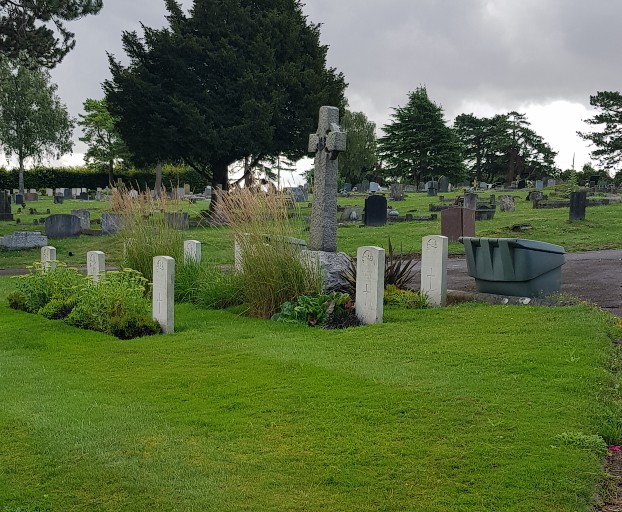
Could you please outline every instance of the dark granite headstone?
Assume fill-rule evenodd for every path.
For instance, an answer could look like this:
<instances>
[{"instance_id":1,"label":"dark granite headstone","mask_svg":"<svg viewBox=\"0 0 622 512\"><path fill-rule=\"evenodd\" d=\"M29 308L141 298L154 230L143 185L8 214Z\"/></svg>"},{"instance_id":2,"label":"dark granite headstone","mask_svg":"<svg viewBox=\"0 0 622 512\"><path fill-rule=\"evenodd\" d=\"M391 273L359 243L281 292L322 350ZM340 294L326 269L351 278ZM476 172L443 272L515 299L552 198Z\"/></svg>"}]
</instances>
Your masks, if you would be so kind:
<instances>
[{"instance_id":1,"label":"dark granite headstone","mask_svg":"<svg viewBox=\"0 0 622 512\"><path fill-rule=\"evenodd\" d=\"M14 201L16 205L22 205L25 203L24 199L24 195L17 193L14 196Z\"/></svg>"},{"instance_id":2,"label":"dark granite headstone","mask_svg":"<svg viewBox=\"0 0 622 512\"><path fill-rule=\"evenodd\" d=\"M56 214L48 217L45 222L45 234L50 238L67 238L80 236L81 231L81 225L80 218L74 215L64 214Z\"/></svg>"},{"instance_id":3,"label":"dark granite headstone","mask_svg":"<svg viewBox=\"0 0 622 512\"><path fill-rule=\"evenodd\" d=\"M53 200L53 204L63 204L64 200L64 196L60 195L55 195Z\"/></svg>"},{"instance_id":4,"label":"dark granite headstone","mask_svg":"<svg viewBox=\"0 0 622 512\"><path fill-rule=\"evenodd\" d=\"M475 237L475 210L463 208L449 208L441 211L441 235L447 237L449 242L457 242L460 236L471 237Z\"/></svg>"},{"instance_id":5,"label":"dark granite headstone","mask_svg":"<svg viewBox=\"0 0 622 512\"><path fill-rule=\"evenodd\" d=\"M384 226L387 221L387 200L384 196L376 195L372 195L365 199L364 220L365 226Z\"/></svg>"},{"instance_id":6,"label":"dark granite headstone","mask_svg":"<svg viewBox=\"0 0 622 512\"><path fill-rule=\"evenodd\" d=\"M79 195L79 199L82 200L88 200L89 198L88 193L86 192L81 192Z\"/></svg>"},{"instance_id":7,"label":"dark granite headstone","mask_svg":"<svg viewBox=\"0 0 622 512\"><path fill-rule=\"evenodd\" d=\"M584 220L585 218L585 212L587 201L587 194L584 190L579 192L571 192L570 197L569 221Z\"/></svg>"},{"instance_id":8,"label":"dark granite headstone","mask_svg":"<svg viewBox=\"0 0 622 512\"><path fill-rule=\"evenodd\" d=\"M13 221L13 216L11 212L11 205L9 193L5 191L0 191L0 221Z\"/></svg>"},{"instance_id":9,"label":"dark granite headstone","mask_svg":"<svg viewBox=\"0 0 622 512\"><path fill-rule=\"evenodd\" d=\"M522 189L526 188L526 180L522 179L517 182L517 189Z\"/></svg>"},{"instance_id":10,"label":"dark granite headstone","mask_svg":"<svg viewBox=\"0 0 622 512\"><path fill-rule=\"evenodd\" d=\"M64 198L68 198L69 199L73 198L72 191L72 190L67 188L63 190L63 194Z\"/></svg>"}]
</instances>

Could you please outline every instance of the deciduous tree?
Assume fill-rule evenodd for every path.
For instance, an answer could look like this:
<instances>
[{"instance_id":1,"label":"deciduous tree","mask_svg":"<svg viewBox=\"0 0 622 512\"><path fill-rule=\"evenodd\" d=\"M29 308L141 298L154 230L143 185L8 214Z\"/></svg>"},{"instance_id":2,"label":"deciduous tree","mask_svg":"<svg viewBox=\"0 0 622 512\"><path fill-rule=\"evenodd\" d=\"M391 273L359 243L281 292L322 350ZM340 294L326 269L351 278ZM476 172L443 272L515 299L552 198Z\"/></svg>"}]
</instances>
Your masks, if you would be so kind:
<instances>
[{"instance_id":1,"label":"deciduous tree","mask_svg":"<svg viewBox=\"0 0 622 512\"><path fill-rule=\"evenodd\" d=\"M49 71L31 65L27 65L18 60L14 61L4 58L0 62L0 145L7 156L16 156L19 164L19 189L22 194L24 190L24 163L29 157L38 160L46 156L56 156L71 151L72 147L71 137L74 125L74 121L69 115L65 106L56 94L57 86L50 81Z\"/></svg>"},{"instance_id":2,"label":"deciduous tree","mask_svg":"<svg viewBox=\"0 0 622 512\"><path fill-rule=\"evenodd\" d=\"M357 183L368 176L375 168L378 161L378 154L376 134L376 124L368 120L364 112L352 112L346 109L344 114L341 119L340 123L343 129L347 134L347 148L345 152L340 153L338 162L340 175L346 182Z\"/></svg>"},{"instance_id":3,"label":"deciduous tree","mask_svg":"<svg viewBox=\"0 0 622 512\"><path fill-rule=\"evenodd\" d=\"M577 132L583 139L591 142L596 148L591 154L606 170L617 169L622 161L622 93L613 91L604 91L590 97L590 104L600 111L593 118L585 120L589 125L602 127L599 131L589 132Z\"/></svg>"}]
</instances>

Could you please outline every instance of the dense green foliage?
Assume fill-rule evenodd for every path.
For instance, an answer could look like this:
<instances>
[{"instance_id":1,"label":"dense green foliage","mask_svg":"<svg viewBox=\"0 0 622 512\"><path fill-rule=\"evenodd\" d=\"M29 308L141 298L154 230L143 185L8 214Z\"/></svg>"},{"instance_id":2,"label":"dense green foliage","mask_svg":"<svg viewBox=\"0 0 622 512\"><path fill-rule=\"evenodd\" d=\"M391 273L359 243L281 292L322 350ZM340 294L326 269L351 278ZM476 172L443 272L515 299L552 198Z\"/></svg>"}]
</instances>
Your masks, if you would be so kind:
<instances>
[{"instance_id":1,"label":"dense green foliage","mask_svg":"<svg viewBox=\"0 0 622 512\"><path fill-rule=\"evenodd\" d=\"M296 300L286 302L281 306L280 310L271 317L272 321L301 323L310 326L323 325L331 315L338 315L348 309L352 309L354 305L349 294L338 292L331 292L326 294L319 294L310 296L302 295L298 296Z\"/></svg>"},{"instance_id":2,"label":"dense green foliage","mask_svg":"<svg viewBox=\"0 0 622 512\"><path fill-rule=\"evenodd\" d=\"M90 14L97 14L103 6L103 0L0 0L0 53L14 59L24 53L40 66L51 68L61 61L64 57L75 45L74 34L65 27L64 22L72 21Z\"/></svg>"},{"instance_id":3,"label":"dense green foliage","mask_svg":"<svg viewBox=\"0 0 622 512\"><path fill-rule=\"evenodd\" d=\"M579 133L582 138L591 142L596 148L592 153L592 158L596 159L606 169L615 169L620 170L619 166L622 161L622 93L615 91L604 91L590 97L590 105L600 111L592 118L584 121L593 126L599 126L599 130L593 132Z\"/></svg>"},{"instance_id":4,"label":"dense green foliage","mask_svg":"<svg viewBox=\"0 0 622 512\"><path fill-rule=\"evenodd\" d=\"M405 106L395 108L391 122L384 127L384 136L378 140L379 150L383 163L382 173L387 177L410 183L418 183L425 179L437 179L443 175L448 177L452 182L461 181L465 175L458 138L452 129L446 125L441 107L430 100L425 87L418 87L415 91L408 94L408 101Z\"/></svg>"},{"instance_id":5,"label":"dense green foliage","mask_svg":"<svg viewBox=\"0 0 622 512\"><path fill-rule=\"evenodd\" d=\"M89 146L85 155L85 161L95 167L107 169L109 183L114 183L114 164L129 160L129 153L115 126L115 120L107 109L106 99L96 100L87 97L84 103L85 114L80 114L78 124L83 130L83 137L79 138Z\"/></svg>"},{"instance_id":6,"label":"dense green foliage","mask_svg":"<svg viewBox=\"0 0 622 512\"><path fill-rule=\"evenodd\" d=\"M456 117L454 126L462 145L463 156L471 179L493 183L508 184L519 178L534 180L549 176L556 176L559 172L555 165L554 160L556 154L542 138L532 130L524 114L512 112L506 114L496 115L490 118L479 118L471 114L462 114Z\"/></svg>"},{"instance_id":7,"label":"dense green foliage","mask_svg":"<svg viewBox=\"0 0 622 512\"><path fill-rule=\"evenodd\" d=\"M340 120L341 127L347 134L347 144L346 151L339 154L338 164L340 178L352 184L358 183L365 179L373 178L378 161L378 154L375 123L368 120L363 112L352 112L346 109Z\"/></svg>"},{"instance_id":8,"label":"dense green foliage","mask_svg":"<svg viewBox=\"0 0 622 512\"><path fill-rule=\"evenodd\" d=\"M301 157L308 148L308 135L316 130L318 109L322 105L342 105L345 85L342 75L326 65L327 47L319 43L319 26L307 22L299 0L272 0L259 3L249 0L195 0L188 16L175 1L167 0L169 27L160 30L145 28L142 40L135 32L123 34L123 45L130 62L127 68L111 57L110 64L112 78L104 84L110 112L118 118L117 127L137 161L153 163L160 161L183 161L212 180L212 184L228 188L228 165L252 155L255 161L284 154L290 157Z\"/></svg>"},{"instance_id":9,"label":"dense green foliage","mask_svg":"<svg viewBox=\"0 0 622 512\"><path fill-rule=\"evenodd\" d=\"M49 72L41 68L34 67L21 60L12 61L3 57L0 61L0 148L9 157L16 156L19 166L18 187L23 194L24 188L24 164L27 159L39 160L45 156L60 155L71 151L72 141L73 121L56 93L57 86L50 82L51 78Z\"/></svg>"}]
</instances>

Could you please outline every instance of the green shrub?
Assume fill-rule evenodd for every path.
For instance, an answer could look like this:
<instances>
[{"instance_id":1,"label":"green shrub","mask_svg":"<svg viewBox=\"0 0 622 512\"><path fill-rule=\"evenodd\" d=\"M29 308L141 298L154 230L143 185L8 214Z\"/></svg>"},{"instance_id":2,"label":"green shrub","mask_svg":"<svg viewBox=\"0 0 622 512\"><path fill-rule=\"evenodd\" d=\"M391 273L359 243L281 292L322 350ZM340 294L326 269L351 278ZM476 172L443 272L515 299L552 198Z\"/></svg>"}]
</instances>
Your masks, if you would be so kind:
<instances>
[{"instance_id":1,"label":"green shrub","mask_svg":"<svg viewBox=\"0 0 622 512\"><path fill-rule=\"evenodd\" d=\"M330 315L338 315L345 310L352 309L353 305L349 295L339 292L332 292L328 294L321 294L313 296L299 296L296 301L288 301L282 304L280 311L272 316L271 320L282 322L304 323L311 326L324 324Z\"/></svg>"},{"instance_id":2,"label":"green shrub","mask_svg":"<svg viewBox=\"0 0 622 512\"><path fill-rule=\"evenodd\" d=\"M424 309L428 307L426 296L420 292L416 292L409 290L403 290L394 285L389 285L385 287L384 296L384 304L396 306L408 309Z\"/></svg>"},{"instance_id":3,"label":"green shrub","mask_svg":"<svg viewBox=\"0 0 622 512\"><path fill-rule=\"evenodd\" d=\"M55 270L43 270L40 263L36 262L30 269L29 273L16 278L16 287L23 297L24 310L31 313L38 313L40 309L53 299L64 301L70 299L76 295L77 290L81 288L87 278L83 275L73 268L68 268L64 263L56 262Z\"/></svg>"},{"instance_id":4,"label":"green shrub","mask_svg":"<svg viewBox=\"0 0 622 512\"><path fill-rule=\"evenodd\" d=\"M43 307L39 310L38 314L50 320L58 320L66 318L70 314L73 309L75 304L75 300L69 299L52 299Z\"/></svg>"},{"instance_id":5,"label":"green shrub","mask_svg":"<svg viewBox=\"0 0 622 512\"><path fill-rule=\"evenodd\" d=\"M24 294L18 291L14 291L9 293L7 297L10 308L17 310L25 311L27 310L26 306L26 302Z\"/></svg>"},{"instance_id":6,"label":"green shrub","mask_svg":"<svg viewBox=\"0 0 622 512\"><path fill-rule=\"evenodd\" d=\"M161 333L161 328L158 322L147 316L129 315L125 315L111 319L109 327L109 333L117 338L125 340L139 337L155 335Z\"/></svg>"}]
</instances>

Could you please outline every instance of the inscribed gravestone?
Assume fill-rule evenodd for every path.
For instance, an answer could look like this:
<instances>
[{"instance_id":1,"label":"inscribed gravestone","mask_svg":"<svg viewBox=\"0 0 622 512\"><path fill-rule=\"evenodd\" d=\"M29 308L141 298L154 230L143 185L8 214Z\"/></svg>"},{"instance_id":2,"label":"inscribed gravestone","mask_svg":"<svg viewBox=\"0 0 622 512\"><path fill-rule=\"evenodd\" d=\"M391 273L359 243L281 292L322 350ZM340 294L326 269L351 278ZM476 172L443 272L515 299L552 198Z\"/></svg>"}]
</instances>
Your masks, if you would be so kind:
<instances>
[{"instance_id":1,"label":"inscribed gravestone","mask_svg":"<svg viewBox=\"0 0 622 512\"><path fill-rule=\"evenodd\" d=\"M0 247L12 250L17 250L35 248L45 246L48 244L48 237L43 235L38 231L18 231L0 238Z\"/></svg>"},{"instance_id":2,"label":"inscribed gravestone","mask_svg":"<svg viewBox=\"0 0 622 512\"><path fill-rule=\"evenodd\" d=\"M104 252L100 251L88 251L87 254L87 275L91 277L94 281L98 281L100 273L105 273L105 256Z\"/></svg>"},{"instance_id":3,"label":"inscribed gravestone","mask_svg":"<svg viewBox=\"0 0 622 512\"><path fill-rule=\"evenodd\" d=\"M469 193L470 192L465 192L464 196L464 200L463 204L464 208L475 210L477 209L477 194Z\"/></svg>"},{"instance_id":4,"label":"inscribed gravestone","mask_svg":"<svg viewBox=\"0 0 622 512\"><path fill-rule=\"evenodd\" d=\"M337 230L337 180L338 158L339 153L346 150L346 134L339 128L339 109L331 106L322 106L319 111L318 132L309 136L309 153L315 153L313 201L310 228L310 237L309 248L314 251L336 252L337 244L336 234Z\"/></svg>"},{"instance_id":5,"label":"inscribed gravestone","mask_svg":"<svg viewBox=\"0 0 622 512\"><path fill-rule=\"evenodd\" d=\"M365 200L364 215L364 224L367 226L384 226L387 221L387 199L383 196L373 195L367 197Z\"/></svg>"},{"instance_id":6,"label":"inscribed gravestone","mask_svg":"<svg viewBox=\"0 0 622 512\"><path fill-rule=\"evenodd\" d=\"M444 236L438 236L434 235L423 238L422 243L421 274L421 283L420 290L427 298L429 304L435 306L445 306L447 293L447 270L448 248L448 238Z\"/></svg>"},{"instance_id":7,"label":"inscribed gravestone","mask_svg":"<svg viewBox=\"0 0 622 512\"><path fill-rule=\"evenodd\" d=\"M535 188L539 190L544 188L544 184L542 180L536 180Z\"/></svg>"},{"instance_id":8,"label":"inscribed gravestone","mask_svg":"<svg viewBox=\"0 0 622 512\"><path fill-rule=\"evenodd\" d=\"M52 246L45 246L41 248L41 267L43 271L54 270L56 266L56 248Z\"/></svg>"},{"instance_id":9,"label":"inscribed gravestone","mask_svg":"<svg viewBox=\"0 0 622 512\"><path fill-rule=\"evenodd\" d=\"M196 240L184 240L184 261L188 262L201 263L201 242Z\"/></svg>"},{"instance_id":10,"label":"inscribed gravestone","mask_svg":"<svg viewBox=\"0 0 622 512\"><path fill-rule=\"evenodd\" d=\"M446 176L442 176L439 178L438 185L438 192L441 193L445 193L449 192L449 180Z\"/></svg>"},{"instance_id":11,"label":"inscribed gravestone","mask_svg":"<svg viewBox=\"0 0 622 512\"><path fill-rule=\"evenodd\" d=\"M457 242L460 236L471 237L475 237L475 210L462 208L449 208L441 211L441 235L447 237L450 242Z\"/></svg>"},{"instance_id":12,"label":"inscribed gravestone","mask_svg":"<svg viewBox=\"0 0 622 512\"><path fill-rule=\"evenodd\" d=\"M25 201L24 200L24 195L22 194L17 193L15 194L14 195L14 201L16 205L23 205Z\"/></svg>"},{"instance_id":13,"label":"inscribed gravestone","mask_svg":"<svg viewBox=\"0 0 622 512\"><path fill-rule=\"evenodd\" d=\"M157 256L153 258L153 294L152 301L153 319L159 323L164 334L174 332L174 290L175 268L175 261L172 257L166 256Z\"/></svg>"},{"instance_id":14,"label":"inscribed gravestone","mask_svg":"<svg viewBox=\"0 0 622 512\"><path fill-rule=\"evenodd\" d=\"M72 215L74 215L80 219L80 224L82 229L90 229L90 210L86 209L75 209L70 211Z\"/></svg>"},{"instance_id":15,"label":"inscribed gravestone","mask_svg":"<svg viewBox=\"0 0 622 512\"><path fill-rule=\"evenodd\" d=\"M357 253L357 271L355 311L362 323L367 324L382 323L383 316L384 281L385 259L385 252L381 247L368 246L358 248Z\"/></svg>"}]
</instances>

